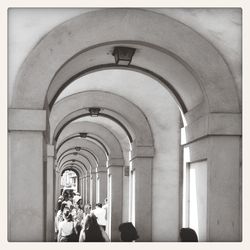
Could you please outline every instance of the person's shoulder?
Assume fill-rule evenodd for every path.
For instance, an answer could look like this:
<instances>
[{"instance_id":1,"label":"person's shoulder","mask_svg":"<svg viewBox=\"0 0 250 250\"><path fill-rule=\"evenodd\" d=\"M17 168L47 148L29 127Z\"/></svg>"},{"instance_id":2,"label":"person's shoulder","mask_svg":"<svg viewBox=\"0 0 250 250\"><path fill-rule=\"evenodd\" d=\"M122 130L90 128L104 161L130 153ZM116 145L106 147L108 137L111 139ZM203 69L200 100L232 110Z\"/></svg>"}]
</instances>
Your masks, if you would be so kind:
<instances>
[{"instance_id":1,"label":"person's shoulder","mask_svg":"<svg viewBox=\"0 0 250 250\"><path fill-rule=\"evenodd\" d=\"M65 223L65 221L60 221L58 225L59 228L63 226Z\"/></svg>"}]
</instances>

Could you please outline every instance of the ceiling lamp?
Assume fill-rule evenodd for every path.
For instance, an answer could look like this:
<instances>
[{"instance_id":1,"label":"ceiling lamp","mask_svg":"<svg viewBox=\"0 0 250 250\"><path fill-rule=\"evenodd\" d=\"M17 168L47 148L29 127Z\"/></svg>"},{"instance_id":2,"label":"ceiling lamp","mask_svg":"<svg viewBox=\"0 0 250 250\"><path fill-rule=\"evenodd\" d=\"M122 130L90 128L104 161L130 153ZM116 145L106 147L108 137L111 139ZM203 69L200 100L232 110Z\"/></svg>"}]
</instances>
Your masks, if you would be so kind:
<instances>
[{"instance_id":1,"label":"ceiling lamp","mask_svg":"<svg viewBox=\"0 0 250 250\"><path fill-rule=\"evenodd\" d=\"M91 107L93 108L89 108L89 110L91 117L98 117L99 113L101 109L96 107Z\"/></svg>"},{"instance_id":2,"label":"ceiling lamp","mask_svg":"<svg viewBox=\"0 0 250 250\"><path fill-rule=\"evenodd\" d=\"M136 49L128 47L115 47L112 54L113 55L115 59L115 63L119 65L128 66L129 66L131 62Z\"/></svg>"}]
</instances>

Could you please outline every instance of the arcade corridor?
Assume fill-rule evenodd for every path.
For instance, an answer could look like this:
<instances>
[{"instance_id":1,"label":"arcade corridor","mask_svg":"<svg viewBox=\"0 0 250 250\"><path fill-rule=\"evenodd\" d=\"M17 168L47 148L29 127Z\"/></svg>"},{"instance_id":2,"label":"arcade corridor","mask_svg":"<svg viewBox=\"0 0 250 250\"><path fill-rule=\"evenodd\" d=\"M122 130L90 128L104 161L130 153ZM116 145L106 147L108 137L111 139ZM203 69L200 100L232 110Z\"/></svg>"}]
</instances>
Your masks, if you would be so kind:
<instances>
[{"instance_id":1,"label":"arcade corridor","mask_svg":"<svg viewBox=\"0 0 250 250\"><path fill-rule=\"evenodd\" d=\"M28 18L38 20L37 30L27 33L27 40L35 31L37 36L27 47L16 66L11 65L9 89L10 97L8 113L9 133L8 240L12 242L20 241L47 242L55 241L55 220L59 198L66 189L81 197L81 207L89 203L93 210L99 202L104 206L107 197L107 224L105 230L111 242L120 242L119 225L124 222L132 222L139 234L138 242L176 242L180 240L179 235L181 227L190 227L196 231L199 241L241 241L241 112L240 27L233 25L230 31L226 28L233 21L241 21L240 9L200 9L122 9L70 10L54 9L52 13L58 20L46 26L38 16L47 14L45 9L17 9L10 11L10 41L14 42L19 18L23 18L23 29ZM15 58L15 48L11 45L10 66ZM228 48L222 43L230 36L234 38ZM191 13L196 13L196 20L203 20L198 25ZM222 21L219 28L213 20ZM27 216L33 221L28 225ZM69 16L62 17L62 11ZM212 34L222 34L220 38ZM29 202L31 196L34 202Z\"/></svg>"}]
</instances>

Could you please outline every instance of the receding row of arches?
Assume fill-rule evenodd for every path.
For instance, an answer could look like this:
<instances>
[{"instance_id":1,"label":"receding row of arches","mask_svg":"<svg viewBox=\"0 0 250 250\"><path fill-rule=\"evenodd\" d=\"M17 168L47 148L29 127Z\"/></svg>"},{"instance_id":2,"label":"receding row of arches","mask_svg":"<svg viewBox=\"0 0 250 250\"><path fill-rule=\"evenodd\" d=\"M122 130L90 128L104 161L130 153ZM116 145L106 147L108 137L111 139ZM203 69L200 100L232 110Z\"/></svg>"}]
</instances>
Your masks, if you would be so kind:
<instances>
[{"instance_id":1,"label":"receding row of arches","mask_svg":"<svg viewBox=\"0 0 250 250\"><path fill-rule=\"evenodd\" d=\"M227 65L218 51L205 39L188 27L168 17L148 11L136 9L106 9L81 15L60 25L47 34L30 53L21 68L17 77L12 103L9 110L9 205L8 228L10 241L49 241L53 240L55 202L60 193L60 179L66 170L72 170L77 174L78 190L83 198L83 202L94 205L107 197L109 202L108 223L108 233L112 241L119 241L118 225L124 221L132 221L138 230L140 237L139 241L177 241L180 226L194 226L202 241L239 241L241 237L240 163L241 127L240 123L241 117L240 105L233 78ZM134 75L134 89L120 89L115 85L110 89L91 87L64 97L59 96L76 81L83 81L86 77L121 71L124 76ZM116 64L112 55L114 48L120 46L136 49L132 60L128 66ZM167 96L162 103L151 93L142 90L136 91L138 77L142 75L145 84L159 87L159 91ZM26 219L27 214L32 217L33 223L28 234L21 229L27 224ZM17 212L22 212L17 222L12 219ZM26 201L24 208L18 196ZM35 204L27 203L31 196ZM36 182L35 189L29 189ZM227 208L227 213L219 212ZM165 119L157 120L157 116ZM151 87L157 92L157 87ZM221 155L217 154L220 149Z\"/></svg>"}]
</instances>

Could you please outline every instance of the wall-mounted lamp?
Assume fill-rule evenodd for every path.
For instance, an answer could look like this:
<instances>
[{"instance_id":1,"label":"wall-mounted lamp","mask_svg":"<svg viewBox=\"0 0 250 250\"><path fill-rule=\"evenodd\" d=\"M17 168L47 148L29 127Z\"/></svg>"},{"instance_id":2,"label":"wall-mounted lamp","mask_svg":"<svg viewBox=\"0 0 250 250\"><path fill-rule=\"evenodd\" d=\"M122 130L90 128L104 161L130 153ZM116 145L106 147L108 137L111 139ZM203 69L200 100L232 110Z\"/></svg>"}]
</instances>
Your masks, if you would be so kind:
<instances>
[{"instance_id":1,"label":"wall-mounted lamp","mask_svg":"<svg viewBox=\"0 0 250 250\"><path fill-rule=\"evenodd\" d=\"M87 133L79 133L80 137L82 138L86 138L87 137ZM76 148L81 148L79 149L80 152L80 149L82 148L78 147ZM77 149L76 150L78 151Z\"/></svg>"},{"instance_id":2,"label":"wall-mounted lamp","mask_svg":"<svg viewBox=\"0 0 250 250\"><path fill-rule=\"evenodd\" d=\"M75 149L78 153L81 149L81 147L75 147Z\"/></svg>"},{"instance_id":3,"label":"wall-mounted lamp","mask_svg":"<svg viewBox=\"0 0 250 250\"><path fill-rule=\"evenodd\" d=\"M131 62L136 49L128 47L115 47L112 54L113 55L115 59L115 63L119 65L129 66Z\"/></svg>"},{"instance_id":4,"label":"wall-mounted lamp","mask_svg":"<svg viewBox=\"0 0 250 250\"><path fill-rule=\"evenodd\" d=\"M93 108L89 108L90 115L93 117L98 117L99 113L101 109L96 107L91 107Z\"/></svg>"}]
</instances>

